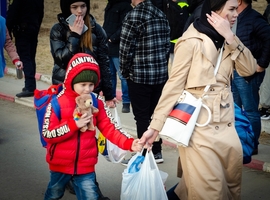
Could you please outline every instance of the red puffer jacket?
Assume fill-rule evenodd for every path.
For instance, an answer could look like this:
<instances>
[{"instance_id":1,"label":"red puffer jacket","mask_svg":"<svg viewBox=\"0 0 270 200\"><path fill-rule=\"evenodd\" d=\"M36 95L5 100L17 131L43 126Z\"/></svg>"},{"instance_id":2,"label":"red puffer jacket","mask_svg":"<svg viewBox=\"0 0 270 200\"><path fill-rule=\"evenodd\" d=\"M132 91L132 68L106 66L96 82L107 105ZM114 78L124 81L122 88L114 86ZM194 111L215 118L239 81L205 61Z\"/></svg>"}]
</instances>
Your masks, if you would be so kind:
<instances>
[{"instance_id":1,"label":"red puffer jacket","mask_svg":"<svg viewBox=\"0 0 270 200\"><path fill-rule=\"evenodd\" d=\"M46 142L48 142L46 160L49 164L50 170L67 174L86 174L94 171L98 158L98 151L96 137L96 131L92 131L80 132L73 118L73 112L76 107L75 98L79 95L72 90L72 81L75 76L83 70L89 69L89 64L87 67L81 66L75 67L73 68L70 64L64 83L64 89L57 96L61 111L61 118L59 121L50 104L48 105L43 126L43 135ZM113 143L126 150L131 150L131 146L134 139L125 133L117 126L113 122L109 109L103 105L105 105L104 101L98 99L98 106L99 112L94 114L93 119L94 124L103 134L107 138ZM97 70L99 76L98 65L97 68L93 68L92 70Z\"/></svg>"}]
</instances>

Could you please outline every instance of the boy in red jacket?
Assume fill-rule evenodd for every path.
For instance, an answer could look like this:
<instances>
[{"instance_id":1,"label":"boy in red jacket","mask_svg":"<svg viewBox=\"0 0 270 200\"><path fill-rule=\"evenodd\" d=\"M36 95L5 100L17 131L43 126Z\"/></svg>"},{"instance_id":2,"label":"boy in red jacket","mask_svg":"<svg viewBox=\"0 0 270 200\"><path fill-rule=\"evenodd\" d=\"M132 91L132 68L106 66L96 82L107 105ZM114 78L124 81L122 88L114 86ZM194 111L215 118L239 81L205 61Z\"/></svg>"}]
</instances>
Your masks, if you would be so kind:
<instances>
[{"instance_id":1,"label":"boy in red jacket","mask_svg":"<svg viewBox=\"0 0 270 200\"><path fill-rule=\"evenodd\" d=\"M100 77L99 66L93 57L87 54L80 53L73 56L68 65L65 79L63 85L63 90L58 94L57 98L61 109L60 121L52 108L51 104L48 105L45 116L43 127L43 136L47 143L47 151L46 160L49 164L50 171L51 175L47 190L45 194L44 200L51 199L60 199L64 194L66 184L71 180L73 183L76 195L78 199L87 199L95 200L99 198L97 191L95 168L98 160L98 151L96 137L96 131L88 130L84 132L80 132L80 128L85 126L92 119L94 124L103 134L107 138L113 143L125 150L136 151L141 151L143 146L139 143L139 139L134 139L113 123L113 120L108 116L109 111L103 100L97 99L99 113L93 113L93 116L82 115L78 120L74 119L73 113L76 107L75 97L84 94L90 94L99 83Z\"/></svg>"}]
</instances>

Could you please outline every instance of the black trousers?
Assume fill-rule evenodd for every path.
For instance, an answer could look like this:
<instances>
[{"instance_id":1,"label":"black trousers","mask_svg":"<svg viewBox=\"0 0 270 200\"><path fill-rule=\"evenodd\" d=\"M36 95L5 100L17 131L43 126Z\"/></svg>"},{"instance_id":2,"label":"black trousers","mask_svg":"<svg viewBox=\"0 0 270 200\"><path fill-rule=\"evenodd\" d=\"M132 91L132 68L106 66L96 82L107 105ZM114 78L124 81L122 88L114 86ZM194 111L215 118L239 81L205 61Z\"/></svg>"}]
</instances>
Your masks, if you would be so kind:
<instances>
[{"instance_id":1,"label":"black trousers","mask_svg":"<svg viewBox=\"0 0 270 200\"><path fill-rule=\"evenodd\" d=\"M129 79L127 80L129 95L133 112L134 118L136 122L137 132L137 137L140 138L147 129L149 126L151 119L151 117L157 104L162 92L162 90L165 84L165 82L161 84L156 85L152 85L142 84L136 83ZM154 142L152 148L153 154L155 154L159 152L161 152L161 146L162 142L161 138L158 142Z\"/></svg>"},{"instance_id":2,"label":"black trousers","mask_svg":"<svg viewBox=\"0 0 270 200\"><path fill-rule=\"evenodd\" d=\"M25 77L25 89L26 89L32 92L36 89L36 82L35 78L36 70L36 64L35 60L36 52L38 41L38 34L39 30L35 31L30 31L20 30L15 33L14 32L15 42L16 48L21 60L23 63L23 69Z\"/></svg>"}]
</instances>

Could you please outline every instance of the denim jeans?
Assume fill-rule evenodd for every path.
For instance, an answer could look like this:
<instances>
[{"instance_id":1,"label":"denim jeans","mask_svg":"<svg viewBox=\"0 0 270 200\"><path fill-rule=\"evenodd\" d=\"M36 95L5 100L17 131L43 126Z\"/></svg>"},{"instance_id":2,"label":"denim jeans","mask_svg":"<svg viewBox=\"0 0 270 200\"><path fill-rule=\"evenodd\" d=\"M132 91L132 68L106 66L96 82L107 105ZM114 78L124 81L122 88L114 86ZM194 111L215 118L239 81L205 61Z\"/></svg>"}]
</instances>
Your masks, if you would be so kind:
<instances>
[{"instance_id":1,"label":"denim jeans","mask_svg":"<svg viewBox=\"0 0 270 200\"><path fill-rule=\"evenodd\" d=\"M243 107L252 126L255 136L255 144L254 149L257 149L258 147L259 142L258 141L260 136L261 130L261 123L260 114L258 110L259 104L259 89L264 77L265 73L266 72L257 73L253 76L251 80L247 81L242 77L234 70L234 78L232 81L232 89L234 101L239 107Z\"/></svg>"},{"instance_id":2,"label":"denim jeans","mask_svg":"<svg viewBox=\"0 0 270 200\"><path fill-rule=\"evenodd\" d=\"M131 101L133 114L134 114L136 123L137 131L137 138L141 138L144 132L148 129L151 119L151 117L161 95L162 90L165 84L166 83L156 85L152 85L142 84L136 83L129 79L127 81L129 89L129 93ZM152 148L153 154L155 154L161 152L161 147L162 141L161 138L158 142L154 142Z\"/></svg>"},{"instance_id":3,"label":"denim jeans","mask_svg":"<svg viewBox=\"0 0 270 200\"><path fill-rule=\"evenodd\" d=\"M121 75L119 64L120 66L119 58L117 57L109 57L110 61L110 65L111 77L113 87L114 95L115 97L116 95L117 77L117 73L121 82L122 98L122 102L125 103L130 103L130 100L128 92L128 87L127 82L125 78L123 78L122 73Z\"/></svg>"},{"instance_id":4,"label":"denim jeans","mask_svg":"<svg viewBox=\"0 0 270 200\"><path fill-rule=\"evenodd\" d=\"M166 192L168 199L169 200L181 200L179 198L174 191L178 184L178 183L175 185Z\"/></svg>"},{"instance_id":5,"label":"denim jeans","mask_svg":"<svg viewBox=\"0 0 270 200\"><path fill-rule=\"evenodd\" d=\"M57 172L55 172L51 171L50 181L46 190L44 200L57 200L62 198L64 194L66 184L71 180L73 184L76 195L78 200L95 200L99 199L98 188L96 184L96 177L95 172L90 173L88 174L78 175L74 175L74 176Z\"/></svg>"}]
</instances>

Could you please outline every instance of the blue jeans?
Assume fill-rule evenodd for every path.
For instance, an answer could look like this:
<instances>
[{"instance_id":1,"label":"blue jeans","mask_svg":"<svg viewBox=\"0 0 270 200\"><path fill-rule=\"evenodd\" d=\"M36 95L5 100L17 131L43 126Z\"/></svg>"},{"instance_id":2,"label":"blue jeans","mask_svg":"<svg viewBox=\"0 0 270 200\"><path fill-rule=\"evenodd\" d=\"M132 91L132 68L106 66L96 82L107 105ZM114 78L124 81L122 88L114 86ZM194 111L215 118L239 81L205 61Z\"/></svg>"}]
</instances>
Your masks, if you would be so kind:
<instances>
[{"instance_id":1,"label":"blue jeans","mask_svg":"<svg viewBox=\"0 0 270 200\"><path fill-rule=\"evenodd\" d=\"M111 57L110 55L109 60L110 58L110 64L111 78L113 87L114 95L115 97L116 95L117 77L117 73L121 82L122 98L122 102L125 103L130 103L130 100L128 92L128 87L127 82L125 78L123 78L122 73L121 75L119 64L120 66L119 58L117 57Z\"/></svg>"},{"instance_id":2,"label":"blue jeans","mask_svg":"<svg viewBox=\"0 0 270 200\"><path fill-rule=\"evenodd\" d=\"M48 185L47 189L45 193L44 200L57 200L62 198L64 194L66 184L71 180L73 184L76 195L78 200L97 200L99 197L97 184L96 186L96 176L95 172L89 173L90 174L76 175L70 175L51 171L50 181Z\"/></svg>"},{"instance_id":3,"label":"blue jeans","mask_svg":"<svg viewBox=\"0 0 270 200\"><path fill-rule=\"evenodd\" d=\"M174 191L178 184L178 183L175 185L170 189L166 192L168 199L169 200L181 200L179 198Z\"/></svg>"},{"instance_id":4,"label":"blue jeans","mask_svg":"<svg viewBox=\"0 0 270 200\"><path fill-rule=\"evenodd\" d=\"M260 112L258 111L259 103L259 89L264 77L265 73L265 72L258 73L254 74L251 80L247 81L242 77L234 70L234 78L232 81L232 89L234 101L239 107L243 107L252 126L255 136L255 140L254 149L257 149L258 147L259 142L258 141L260 136L261 130L261 125Z\"/></svg>"}]
</instances>

